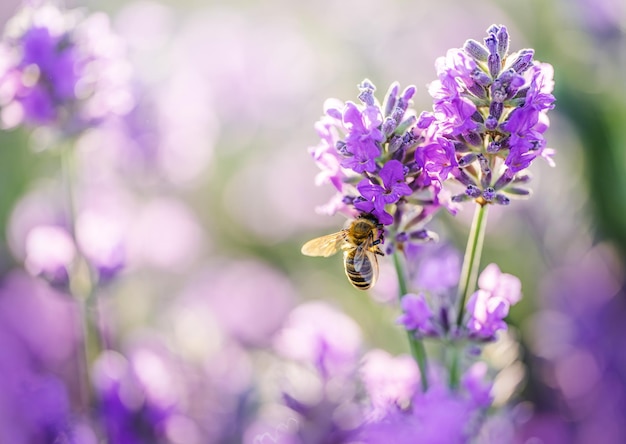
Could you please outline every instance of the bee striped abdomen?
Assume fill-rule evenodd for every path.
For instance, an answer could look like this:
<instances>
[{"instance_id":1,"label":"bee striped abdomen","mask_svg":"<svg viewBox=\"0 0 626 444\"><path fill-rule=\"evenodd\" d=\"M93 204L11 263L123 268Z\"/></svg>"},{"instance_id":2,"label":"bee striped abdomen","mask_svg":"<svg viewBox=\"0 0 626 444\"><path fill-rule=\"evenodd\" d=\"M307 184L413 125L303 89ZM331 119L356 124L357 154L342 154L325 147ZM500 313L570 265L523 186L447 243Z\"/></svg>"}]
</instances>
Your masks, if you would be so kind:
<instances>
[{"instance_id":1,"label":"bee striped abdomen","mask_svg":"<svg viewBox=\"0 0 626 444\"><path fill-rule=\"evenodd\" d=\"M357 249L353 249L344 253L344 263L346 276L352 285L358 289L363 290L369 289L374 284L374 272L371 261L367 257L362 261L360 270L356 272L354 261Z\"/></svg>"}]
</instances>

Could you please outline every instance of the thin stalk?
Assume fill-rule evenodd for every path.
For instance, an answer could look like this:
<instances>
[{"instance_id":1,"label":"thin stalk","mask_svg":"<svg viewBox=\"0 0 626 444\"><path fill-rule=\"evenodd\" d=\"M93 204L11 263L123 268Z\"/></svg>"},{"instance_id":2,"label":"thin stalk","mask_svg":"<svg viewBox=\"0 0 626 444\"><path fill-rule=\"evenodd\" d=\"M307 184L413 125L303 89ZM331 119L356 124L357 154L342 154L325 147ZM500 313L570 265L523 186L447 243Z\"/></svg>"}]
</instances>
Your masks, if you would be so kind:
<instances>
[{"instance_id":1,"label":"thin stalk","mask_svg":"<svg viewBox=\"0 0 626 444\"><path fill-rule=\"evenodd\" d=\"M77 211L74 187L76 179L74 145L68 144L61 147L61 159L62 173L66 197L65 197L68 227L77 249L77 257L69 273L69 291L80 308L82 343L82 352L79 358L78 366L80 375L81 406L86 412L91 404L90 375L90 368L100 351L101 347L100 331L94 320L98 319L96 297L96 274L81 251L77 241L76 228Z\"/></svg>"},{"instance_id":2,"label":"thin stalk","mask_svg":"<svg viewBox=\"0 0 626 444\"><path fill-rule=\"evenodd\" d=\"M422 341L417 339L413 333L407 330L407 335L411 353L418 365L420 372L422 390L426 391L429 385L428 380L428 374L427 355ZM406 282L406 276L402 260L398 251L393 252L393 259L399 286L399 299L401 300L408 292L408 288Z\"/></svg>"},{"instance_id":3,"label":"thin stalk","mask_svg":"<svg viewBox=\"0 0 626 444\"><path fill-rule=\"evenodd\" d=\"M463 320L465 305L470 296L474 291L476 287L481 256L483 247L487 218L487 211L488 205L484 202L478 202L471 227L466 248L458 289L458 308L457 325L461 326Z\"/></svg>"},{"instance_id":4,"label":"thin stalk","mask_svg":"<svg viewBox=\"0 0 626 444\"><path fill-rule=\"evenodd\" d=\"M463 322L465 306L467 301L476 288L481 255L483 247L487 218L487 210L488 206L485 201L479 200L475 211L473 220L468 238L459 284L458 293L458 312L456 324L460 328ZM451 388L455 389L459 386L460 377L461 351L462 347L456 343L450 343L451 353L449 367L449 383Z\"/></svg>"}]
</instances>

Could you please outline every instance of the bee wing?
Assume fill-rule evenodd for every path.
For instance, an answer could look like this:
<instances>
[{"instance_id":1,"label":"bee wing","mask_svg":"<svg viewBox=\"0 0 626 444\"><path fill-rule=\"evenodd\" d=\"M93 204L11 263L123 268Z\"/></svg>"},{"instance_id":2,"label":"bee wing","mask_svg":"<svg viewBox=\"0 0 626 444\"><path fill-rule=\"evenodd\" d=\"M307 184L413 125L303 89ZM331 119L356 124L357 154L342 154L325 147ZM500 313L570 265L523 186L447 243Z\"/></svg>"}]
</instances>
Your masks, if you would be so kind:
<instances>
[{"instance_id":1,"label":"bee wing","mask_svg":"<svg viewBox=\"0 0 626 444\"><path fill-rule=\"evenodd\" d=\"M339 232L330 234L313 239L304 244L301 249L302 254L309 256L315 256L328 257L338 252L346 237L346 229Z\"/></svg>"},{"instance_id":2,"label":"bee wing","mask_svg":"<svg viewBox=\"0 0 626 444\"><path fill-rule=\"evenodd\" d=\"M368 251L365 247L364 249L365 242L356 248L356 250L353 261L354 270L357 272L360 272L366 259Z\"/></svg>"},{"instance_id":3,"label":"bee wing","mask_svg":"<svg viewBox=\"0 0 626 444\"><path fill-rule=\"evenodd\" d=\"M354 268L356 272L360 272L365 261L366 256L372 264L372 267L376 267L377 261L375 256L376 251L380 251L378 246L374 245L374 240L372 235L357 247L354 258Z\"/></svg>"},{"instance_id":4,"label":"bee wing","mask_svg":"<svg viewBox=\"0 0 626 444\"><path fill-rule=\"evenodd\" d=\"M372 270L372 279L371 286L374 286L377 280L379 273L379 267L377 255L370 251L368 251L367 254L369 259L370 259Z\"/></svg>"}]
</instances>

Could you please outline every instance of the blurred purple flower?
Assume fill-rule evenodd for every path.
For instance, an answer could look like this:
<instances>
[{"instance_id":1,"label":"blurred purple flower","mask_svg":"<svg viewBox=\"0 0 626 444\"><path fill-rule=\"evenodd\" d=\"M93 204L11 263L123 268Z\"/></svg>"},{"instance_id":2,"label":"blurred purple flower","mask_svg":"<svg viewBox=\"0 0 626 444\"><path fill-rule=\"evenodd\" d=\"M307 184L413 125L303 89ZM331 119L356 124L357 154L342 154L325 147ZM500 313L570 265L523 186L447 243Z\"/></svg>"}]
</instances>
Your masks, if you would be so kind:
<instances>
[{"instance_id":1,"label":"blurred purple flower","mask_svg":"<svg viewBox=\"0 0 626 444\"><path fill-rule=\"evenodd\" d=\"M282 356L313 366L325 378L348 375L355 370L361 346L361 333L359 327L353 320L324 302L309 302L300 305L291 312L283 328L275 338L274 347Z\"/></svg>"},{"instance_id":2,"label":"blurred purple flower","mask_svg":"<svg viewBox=\"0 0 626 444\"><path fill-rule=\"evenodd\" d=\"M456 289L459 281L461 269L461 254L453 247L444 243L428 243L422 245L416 246L406 251L408 261L409 273L413 283L416 288L436 294L443 294L452 289Z\"/></svg>"},{"instance_id":3,"label":"blurred purple flower","mask_svg":"<svg viewBox=\"0 0 626 444\"><path fill-rule=\"evenodd\" d=\"M487 340L495 338L495 333L499 330L505 330L507 325L504 319L508 314L510 306L516 304L521 298L521 284L518 278L512 275L500 272L496 264L490 264L481 274L478 281L479 289L469 299L466 306L468 316L467 327L471 337L475 337Z\"/></svg>"},{"instance_id":4,"label":"blurred purple flower","mask_svg":"<svg viewBox=\"0 0 626 444\"><path fill-rule=\"evenodd\" d=\"M181 296L206 310L208 314L213 316L225 333L247 347L264 347L270 343L274 334L279 330L295 301L296 291L287 277L267 264L249 259L240 261L231 261L205 268L194 278L190 279Z\"/></svg>"},{"instance_id":5,"label":"blurred purple flower","mask_svg":"<svg viewBox=\"0 0 626 444\"><path fill-rule=\"evenodd\" d=\"M541 411L549 413L550 425L540 417L534 423L534 428L543 423L543 436L561 436L560 442L590 442L594 440L609 444L622 443L626 438L624 426L626 407L626 356L622 351L621 343L626 332L624 320L626 313L623 265L609 246L600 244L595 246L582 256L568 259L567 264L553 270L542 282L539 290L541 307L528 324L527 335L530 349L536 356L531 360L537 368L535 384L541 388L535 401Z\"/></svg>"},{"instance_id":6,"label":"blurred purple flower","mask_svg":"<svg viewBox=\"0 0 626 444\"><path fill-rule=\"evenodd\" d=\"M77 133L111 115L123 115L131 109L133 100L128 88L130 69L123 57L123 46L121 41L112 34L107 17L101 13L83 17L76 11L58 9L53 3L44 2L38 5L25 5L7 25L2 45L7 60L0 75L0 102L4 127L11 127L23 124L52 126L69 136Z\"/></svg>"},{"instance_id":7,"label":"blurred purple flower","mask_svg":"<svg viewBox=\"0 0 626 444\"><path fill-rule=\"evenodd\" d=\"M174 370L162 356L149 349L136 349L128 360L117 352L107 351L100 356L94 366L94 383L99 402L98 411L105 428L105 435L109 441L121 444L143 444L165 442L168 420L177 413L181 397L180 388Z\"/></svg>"},{"instance_id":8,"label":"blurred purple flower","mask_svg":"<svg viewBox=\"0 0 626 444\"><path fill-rule=\"evenodd\" d=\"M401 306L404 314L398 318L396 322L403 325L408 330L417 334L426 334L434 332L430 321L433 316L433 313L430 309L423 294L406 294L401 299Z\"/></svg>"},{"instance_id":9,"label":"blurred purple flower","mask_svg":"<svg viewBox=\"0 0 626 444\"><path fill-rule=\"evenodd\" d=\"M368 413L374 418L384 415L391 409L397 407L401 409L409 407L412 398L419 386L420 380L420 373L416 363L412 357L405 355L394 357L382 350L376 349L368 352L363 358L363 364L361 368L361 377L367 391L372 410Z\"/></svg>"},{"instance_id":10,"label":"blurred purple flower","mask_svg":"<svg viewBox=\"0 0 626 444\"><path fill-rule=\"evenodd\" d=\"M407 356L406 360L398 358L390 358L385 352L373 355L378 357L380 365L374 366L374 378L365 377L366 387L370 396L371 405L366 421L360 428L357 435L358 442L377 444L392 442L397 443L425 443L442 444L467 442L481 424L483 412L489 404L485 402L484 390L479 390L475 384L465 384L471 391L452 391L436 377L426 393L421 391L418 383L419 373L413 360ZM482 377L482 372L464 377L464 381Z\"/></svg>"},{"instance_id":11,"label":"blurred purple flower","mask_svg":"<svg viewBox=\"0 0 626 444\"><path fill-rule=\"evenodd\" d=\"M41 276L55 286L67 286L69 282L69 272L76 256L76 248L71 236L66 230L60 227L42 225L36 227L29 231L26 240L25 251L26 249L25 267L33 276Z\"/></svg>"},{"instance_id":12,"label":"blurred purple flower","mask_svg":"<svg viewBox=\"0 0 626 444\"><path fill-rule=\"evenodd\" d=\"M40 443L64 440L78 435L77 427L82 429L83 443L96 444L92 433L88 433L83 426L78 425L79 419L72 411L72 399L79 388L75 384L77 377L76 370L71 364L79 342L79 327L77 311L71 300L40 281L29 276L20 271L14 271L4 277L0 289L0 413L0 442L15 443L21 442Z\"/></svg>"}]
</instances>

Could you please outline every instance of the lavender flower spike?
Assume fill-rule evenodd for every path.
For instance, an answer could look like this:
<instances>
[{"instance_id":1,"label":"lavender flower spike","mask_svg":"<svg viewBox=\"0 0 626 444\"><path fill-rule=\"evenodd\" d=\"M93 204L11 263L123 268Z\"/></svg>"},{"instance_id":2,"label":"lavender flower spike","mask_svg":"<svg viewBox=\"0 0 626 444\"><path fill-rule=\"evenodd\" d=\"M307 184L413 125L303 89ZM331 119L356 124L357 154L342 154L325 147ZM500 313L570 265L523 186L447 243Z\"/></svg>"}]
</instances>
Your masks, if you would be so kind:
<instances>
[{"instance_id":1,"label":"lavender flower spike","mask_svg":"<svg viewBox=\"0 0 626 444\"><path fill-rule=\"evenodd\" d=\"M490 264L481 274L478 281L479 289L468 299L467 306L468 319L466 325L470 339L491 340L495 338L496 332L507 328L504 318L508 315L510 307L521 300L521 284L518 278L510 274L502 273L496 264Z\"/></svg>"},{"instance_id":2,"label":"lavender flower spike","mask_svg":"<svg viewBox=\"0 0 626 444\"><path fill-rule=\"evenodd\" d=\"M372 214L382 225L401 225L402 212L397 209L417 194L424 203L424 212L431 215L441 204L438 195L440 189L425 170L427 164L431 170L437 169L443 178L456 165L449 162L450 153L454 153L453 147L444 154L438 152L416 157L417 147L425 142L430 125L427 117L418 119L415 112L410 108L412 98L416 91L414 85L401 90L396 82L390 87L381 105L375 96L376 89L372 81L366 79L359 86L359 103L334 100L327 101L325 116L315 125L321 138L320 144L309 150L322 171L318 177L318 184L330 182L338 193L325 208L329 213L341 212L352 218L365 213ZM414 220L396 231L414 232ZM465 115L468 111L465 103L459 103L458 113Z\"/></svg>"},{"instance_id":3,"label":"lavender flower spike","mask_svg":"<svg viewBox=\"0 0 626 444\"><path fill-rule=\"evenodd\" d=\"M450 50L436 61L437 80L430 84L429 91L433 98L431 142L416 151L416 160L429 153L448 152L447 144L455 144L454 158L450 158L446 164L459 167L450 169L453 179L467 187L471 185L478 187L482 192L477 198L481 204L490 203L505 205L509 203L509 198L523 195L509 187L539 156L551 163L552 150L547 148L543 134L549 126L547 112L554 107L553 83L553 70L550 65L532 60L535 52L531 49L525 49L509 54L509 34L505 26L491 25L483 45L475 40L467 40L462 48ZM485 161L489 169L470 161L474 156ZM430 168L429 175L442 181L438 170ZM467 200L467 196L459 195L452 199L459 202ZM442 146L439 150L433 144Z\"/></svg>"}]
</instances>

